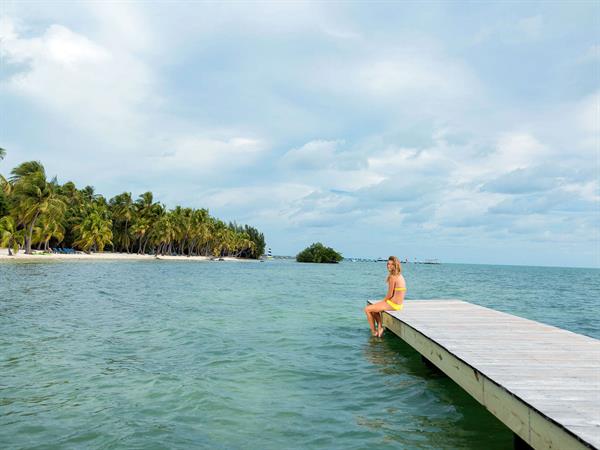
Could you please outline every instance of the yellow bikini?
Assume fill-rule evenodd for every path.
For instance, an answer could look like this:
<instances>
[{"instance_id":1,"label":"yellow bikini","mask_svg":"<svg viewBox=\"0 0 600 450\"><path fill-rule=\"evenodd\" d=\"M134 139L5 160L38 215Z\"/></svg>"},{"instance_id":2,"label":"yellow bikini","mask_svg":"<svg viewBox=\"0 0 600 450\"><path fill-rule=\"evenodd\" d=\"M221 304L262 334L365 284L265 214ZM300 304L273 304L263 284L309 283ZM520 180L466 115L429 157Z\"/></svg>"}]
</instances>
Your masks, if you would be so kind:
<instances>
[{"instance_id":1,"label":"yellow bikini","mask_svg":"<svg viewBox=\"0 0 600 450\"><path fill-rule=\"evenodd\" d=\"M395 303L388 299L387 301L386 299L386 303L390 306L395 310L397 311L402 310L403 306L403 304L404 303L400 304ZM406 287L397 287L393 290L398 291L406 291Z\"/></svg>"},{"instance_id":2,"label":"yellow bikini","mask_svg":"<svg viewBox=\"0 0 600 450\"><path fill-rule=\"evenodd\" d=\"M395 310L398 311L402 309L403 308L403 304L397 304L393 302L390 300L386 300L386 303L390 306Z\"/></svg>"}]
</instances>

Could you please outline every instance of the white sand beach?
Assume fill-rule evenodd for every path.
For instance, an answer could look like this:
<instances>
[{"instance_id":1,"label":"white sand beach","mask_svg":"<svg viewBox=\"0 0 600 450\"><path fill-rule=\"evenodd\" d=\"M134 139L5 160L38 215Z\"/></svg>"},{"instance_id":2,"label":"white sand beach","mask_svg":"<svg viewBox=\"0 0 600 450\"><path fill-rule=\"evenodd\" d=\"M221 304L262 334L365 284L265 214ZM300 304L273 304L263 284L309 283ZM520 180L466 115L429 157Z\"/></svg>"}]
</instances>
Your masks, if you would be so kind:
<instances>
[{"instance_id":1,"label":"white sand beach","mask_svg":"<svg viewBox=\"0 0 600 450\"><path fill-rule=\"evenodd\" d=\"M0 248L0 260L94 260L151 260L186 261L209 261L217 259L205 256L165 256L143 255L131 253L130 254L124 253L100 252L87 254L85 253L65 254L45 253L34 249L34 254L30 255L25 254L22 250L15 255L9 256L7 248ZM247 262L258 261L248 259L231 257L223 257L218 260L241 262Z\"/></svg>"}]
</instances>

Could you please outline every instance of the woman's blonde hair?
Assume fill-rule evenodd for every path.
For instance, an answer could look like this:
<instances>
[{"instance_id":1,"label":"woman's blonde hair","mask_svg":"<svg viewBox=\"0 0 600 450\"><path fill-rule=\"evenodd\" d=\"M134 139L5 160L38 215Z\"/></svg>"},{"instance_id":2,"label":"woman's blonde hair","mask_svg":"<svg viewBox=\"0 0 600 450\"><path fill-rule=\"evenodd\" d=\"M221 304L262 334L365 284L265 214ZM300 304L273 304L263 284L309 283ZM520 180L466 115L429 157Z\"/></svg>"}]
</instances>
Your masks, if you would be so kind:
<instances>
[{"instance_id":1,"label":"woman's blonde hair","mask_svg":"<svg viewBox=\"0 0 600 450\"><path fill-rule=\"evenodd\" d=\"M395 276L399 275L402 271L400 260L395 256L390 256L387 261L391 261L393 262L393 266L391 270L389 270L389 273L388 278L389 280L389 276Z\"/></svg>"}]
</instances>

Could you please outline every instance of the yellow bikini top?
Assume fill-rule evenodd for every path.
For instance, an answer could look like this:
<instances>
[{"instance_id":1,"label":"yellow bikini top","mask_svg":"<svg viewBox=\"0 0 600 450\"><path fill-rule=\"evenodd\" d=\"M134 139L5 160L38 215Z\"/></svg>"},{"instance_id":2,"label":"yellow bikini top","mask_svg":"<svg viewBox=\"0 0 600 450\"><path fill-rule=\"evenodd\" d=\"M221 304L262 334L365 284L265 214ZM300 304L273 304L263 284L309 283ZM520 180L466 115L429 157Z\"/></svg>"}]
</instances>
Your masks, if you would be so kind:
<instances>
[{"instance_id":1,"label":"yellow bikini top","mask_svg":"<svg viewBox=\"0 0 600 450\"><path fill-rule=\"evenodd\" d=\"M400 291L406 291L406 287L397 287L393 290Z\"/></svg>"}]
</instances>

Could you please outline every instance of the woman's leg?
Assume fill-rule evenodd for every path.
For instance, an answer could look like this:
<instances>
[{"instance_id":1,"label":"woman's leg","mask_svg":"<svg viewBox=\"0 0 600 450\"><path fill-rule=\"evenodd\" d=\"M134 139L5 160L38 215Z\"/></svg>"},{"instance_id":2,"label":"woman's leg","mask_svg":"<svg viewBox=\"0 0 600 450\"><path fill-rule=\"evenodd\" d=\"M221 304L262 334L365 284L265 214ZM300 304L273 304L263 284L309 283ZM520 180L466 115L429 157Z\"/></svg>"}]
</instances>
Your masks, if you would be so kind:
<instances>
[{"instance_id":1,"label":"woman's leg","mask_svg":"<svg viewBox=\"0 0 600 450\"><path fill-rule=\"evenodd\" d=\"M370 306L373 306L369 305L365 307L365 312L371 330L371 334L372 336L376 336L377 335L377 331L376 329L373 315L369 309Z\"/></svg>"},{"instance_id":2,"label":"woman's leg","mask_svg":"<svg viewBox=\"0 0 600 450\"><path fill-rule=\"evenodd\" d=\"M369 305L365 307L365 311L371 330L372 335L374 336L378 335L377 331L375 327L376 319L381 330L383 329L381 314L382 311L390 310L390 306L384 301L381 301L374 304Z\"/></svg>"},{"instance_id":3,"label":"woman's leg","mask_svg":"<svg viewBox=\"0 0 600 450\"><path fill-rule=\"evenodd\" d=\"M378 336L382 336L381 335L383 332L383 328L382 313L380 312L376 312L378 313L374 313L374 316L375 322L377 326L378 332Z\"/></svg>"}]
</instances>

